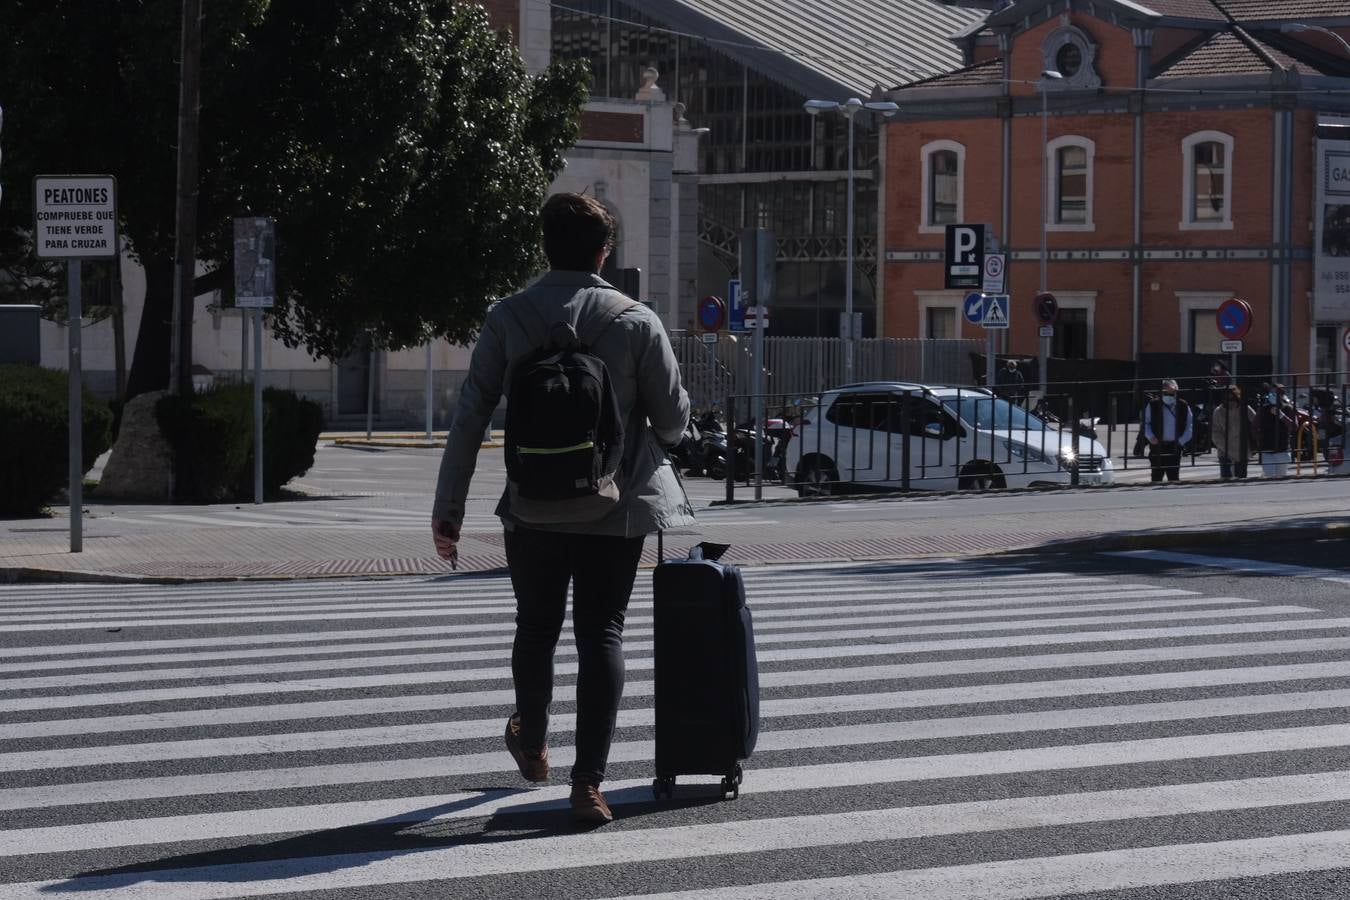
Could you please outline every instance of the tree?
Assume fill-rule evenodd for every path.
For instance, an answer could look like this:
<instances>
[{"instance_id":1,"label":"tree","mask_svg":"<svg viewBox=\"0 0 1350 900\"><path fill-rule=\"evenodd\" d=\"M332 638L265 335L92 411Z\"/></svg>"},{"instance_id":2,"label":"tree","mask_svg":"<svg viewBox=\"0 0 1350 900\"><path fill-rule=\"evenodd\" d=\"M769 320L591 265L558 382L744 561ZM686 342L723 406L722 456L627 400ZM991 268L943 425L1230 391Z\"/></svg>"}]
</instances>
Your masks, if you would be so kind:
<instances>
[{"instance_id":1,"label":"tree","mask_svg":"<svg viewBox=\"0 0 1350 900\"><path fill-rule=\"evenodd\" d=\"M506 35L492 31L482 7L450 0L218 0L209 5L203 40L199 257L226 266L232 254L232 217L269 214L278 220L279 300L271 325L285 341L331 359L346 355L367 333L390 349L414 345L438 335L458 342L473 339L489 301L519 286L540 267L536 211L575 136L588 78L582 64L559 64L531 79ZM13 0L0 6L0 84L19 96L6 99L6 192L0 227L25 228L32 219L31 176L42 171L106 171L118 176L123 230L147 272L147 296L127 394L166 385L171 311L178 19L175 0L110 0L93 5L64 0Z\"/></svg>"}]
</instances>

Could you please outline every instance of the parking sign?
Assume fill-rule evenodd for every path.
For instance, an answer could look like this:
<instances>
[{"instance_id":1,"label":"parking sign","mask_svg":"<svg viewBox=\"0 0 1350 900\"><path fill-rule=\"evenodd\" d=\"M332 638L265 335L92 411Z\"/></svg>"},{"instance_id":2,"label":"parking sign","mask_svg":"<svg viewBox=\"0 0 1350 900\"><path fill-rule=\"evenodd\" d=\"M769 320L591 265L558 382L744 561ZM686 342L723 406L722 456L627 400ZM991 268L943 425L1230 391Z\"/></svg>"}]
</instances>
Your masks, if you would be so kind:
<instances>
[{"instance_id":1,"label":"parking sign","mask_svg":"<svg viewBox=\"0 0 1350 900\"><path fill-rule=\"evenodd\" d=\"M953 224L946 227L945 262L945 287L950 290L961 289L979 290L983 288L985 253L985 225Z\"/></svg>"}]
</instances>

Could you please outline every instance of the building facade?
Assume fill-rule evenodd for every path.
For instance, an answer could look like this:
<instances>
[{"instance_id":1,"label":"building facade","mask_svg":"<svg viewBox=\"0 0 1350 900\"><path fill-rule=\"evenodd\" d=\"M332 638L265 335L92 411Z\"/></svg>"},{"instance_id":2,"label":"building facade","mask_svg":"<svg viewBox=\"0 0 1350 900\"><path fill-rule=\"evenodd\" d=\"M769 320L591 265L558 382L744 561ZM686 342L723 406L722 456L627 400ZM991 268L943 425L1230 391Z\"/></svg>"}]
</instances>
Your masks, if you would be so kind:
<instances>
[{"instance_id":1,"label":"building facade","mask_svg":"<svg viewBox=\"0 0 1350 900\"><path fill-rule=\"evenodd\" d=\"M1350 114L1350 6L1340 0L1272 4L1235 0L1091 0L1022 0L1012 5L974 2L966 5L998 8L967 39L965 69L888 92L903 111L886 129L884 333L892 336L969 337L982 333L961 316L962 292L943 290L944 226L957 222L987 224L1008 256L1013 310L1006 351L1033 357L1040 348L1032 298L1042 288L1055 294L1061 309L1051 356L1135 361L1149 354L1218 354L1215 309L1230 296L1246 299L1256 313L1244 350L1282 372L1345 371L1350 306L1336 299L1333 285L1315 278L1341 251L1334 238L1317 241L1324 230L1335 235L1339 206L1319 202L1319 181L1328 177L1326 146Z\"/></svg>"}]
</instances>

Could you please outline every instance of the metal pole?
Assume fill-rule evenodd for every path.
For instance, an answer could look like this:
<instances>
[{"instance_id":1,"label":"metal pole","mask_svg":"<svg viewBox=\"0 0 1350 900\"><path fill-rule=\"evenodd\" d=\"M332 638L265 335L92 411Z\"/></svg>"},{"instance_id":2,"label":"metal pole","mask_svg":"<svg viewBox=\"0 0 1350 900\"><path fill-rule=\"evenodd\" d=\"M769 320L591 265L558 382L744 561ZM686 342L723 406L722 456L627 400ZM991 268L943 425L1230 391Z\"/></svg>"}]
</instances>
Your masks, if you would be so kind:
<instances>
[{"instance_id":1,"label":"metal pole","mask_svg":"<svg viewBox=\"0 0 1350 900\"><path fill-rule=\"evenodd\" d=\"M986 388L993 392L995 385L995 345L994 330L986 328L986 357L985 384Z\"/></svg>"},{"instance_id":2,"label":"metal pole","mask_svg":"<svg viewBox=\"0 0 1350 900\"><path fill-rule=\"evenodd\" d=\"M1238 354L1235 352L1230 353L1230 365L1229 370L1230 374L1229 385L1237 385L1238 365Z\"/></svg>"},{"instance_id":3,"label":"metal pole","mask_svg":"<svg viewBox=\"0 0 1350 900\"><path fill-rule=\"evenodd\" d=\"M373 342L368 352L366 420L366 438L368 442L372 439L375 372L375 351Z\"/></svg>"},{"instance_id":4,"label":"metal pole","mask_svg":"<svg viewBox=\"0 0 1350 900\"><path fill-rule=\"evenodd\" d=\"M254 349L253 356L254 372L253 399L254 403L253 418L254 426L254 504L262 504L264 498L263 475L264 471L263 462L263 409L261 367L262 345L262 308L255 308L253 312L253 331Z\"/></svg>"},{"instance_id":5,"label":"metal pole","mask_svg":"<svg viewBox=\"0 0 1350 900\"><path fill-rule=\"evenodd\" d=\"M249 313L244 309L240 309L241 333L241 346L240 379L241 384L247 380L249 317Z\"/></svg>"},{"instance_id":6,"label":"metal pole","mask_svg":"<svg viewBox=\"0 0 1350 900\"><path fill-rule=\"evenodd\" d=\"M762 499L762 468L764 409L764 318L763 314L766 310L764 303L765 298L761 295L760 304L761 315L756 319L756 329L753 343L754 349L754 396L752 405L753 415L755 487L754 492L755 501Z\"/></svg>"},{"instance_id":7,"label":"metal pole","mask_svg":"<svg viewBox=\"0 0 1350 900\"><path fill-rule=\"evenodd\" d=\"M845 317L848 329L848 333L845 345L845 383L854 383L854 336L853 303L854 233L854 121L856 112L845 105L845 113L848 119L848 153L846 253L846 280Z\"/></svg>"},{"instance_id":8,"label":"metal pole","mask_svg":"<svg viewBox=\"0 0 1350 900\"><path fill-rule=\"evenodd\" d=\"M177 164L177 197L171 349L171 374L169 387L170 393L190 395L192 391L191 371L198 192L198 144L201 53L201 0L183 0L180 40L180 77Z\"/></svg>"},{"instance_id":9,"label":"metal pole","mask_svg":"<svg viewBox=\"0 0 1350 900\"><path fill-rule=\"evenodd\" d=\"M1048 136L1048 91L1046 85L1042 84L1042 145L1040 153L1041 185L1041 203L1039 279L1039 293L1045 293L1047 289L1047 263L1048 259L1047 240L1048 192L1047 160ZM1047 392L1047 361L1049 349L1049 337L1038 337L1039 348L1038 373L1040 395L1044 397Z\"/></svg>"},{"instance_id":10,"label":"metal pole","mask_svg":"<svg viewBox=\"0 0 1350 900\"><path fill-rule=\"evenodd\" d=\"M425 404L426 426L426 439L429 443L433 438L433 398L434 386L433 363L433 343L429 340L427 345L426 358L426 392Z\"/></svg>"},{"instance_id":11,"label":"metal pole","mask_svg":"<svg viewBox=\"0 0 1350 900\"><path fill-rule=\"evenodd\" d=\"M82 488L83 470L82 437L82 357L81 260L73 259L68 261L67 295L68 299L68 407L69 511L70 523L69 527L70 553L82 553Z\"/></svg>"}]
</instances>

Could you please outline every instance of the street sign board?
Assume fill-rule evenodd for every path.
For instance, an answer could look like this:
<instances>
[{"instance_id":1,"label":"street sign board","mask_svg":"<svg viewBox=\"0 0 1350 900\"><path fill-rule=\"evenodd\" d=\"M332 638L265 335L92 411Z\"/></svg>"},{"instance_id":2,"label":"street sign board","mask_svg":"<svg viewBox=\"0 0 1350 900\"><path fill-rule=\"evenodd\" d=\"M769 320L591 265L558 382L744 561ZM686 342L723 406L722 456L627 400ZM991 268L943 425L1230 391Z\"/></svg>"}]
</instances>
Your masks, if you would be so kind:
<instances>
[{"instance_id":1,"label":"street sign board","mask_svg":"<svg viewBox=\"0 0 1350 900\"><path fill-rule=\"evenodd\" d=\"M717 344L719 339L719 334L715 331L710 331L701 335L701 339L703 343L711 345Z\"/></svg>"},{"instance_id":2,"label":"street sign board","mask_svg":"<svg viewBox=\"0 0 1350 900\"><path fill-rule=\"evenodd\" d=\"M1000 294L1004 292L1006 280L1006 255L1002 253L987 253L984 258L983 267L982 291L986 294Z\"/></svg>"},{"instance_id":3,"label":"street sign board","mask_svg":"<svg viewBox=\"0 0 1350 900\"><path fill-rule=\"evenodd\" d=\"M986 237L984 224L951 224L946 226L945 237L945 289L982 289Z\"/></svg>"},{"instance_id":4,"label":"street sign board","mask_svg":"<svg viewBox=\"0 0 1350 900\"><path fill-rule=\"evenodd\" d=\"M726 297L726 305L728 317L728 328L732 331L742 331L746 329L744 313L744 308L742 304L741 283L740 279L732 279L728 281Z\"/></svg>"},{"instance_id":5,"label":"street sign board","mask_svg":"<svg viewBox=\"0 0 1350 900\"><path fill-rule=\"evenodd\" d=\"M1039 321L1046 325L1053 325L1057 319L1058 307L1057 300L1053 294L1048 292L1037 293L1034 302L1034 307L1036 315Z\"/></svg>"},{"instance_id":6,"label":"street sign board","mask_svg":"<svg viewBox=\"0 0 1350 900\"><path fill-rule=\"evenodd\" d=\"M722 328L725 318L725 305L720 298L711 295L703 298L700 302L698 309L698 320L700 325L705 331L716 332Z\"/></svg>"},{"instance_id":7,"label":"street sign board","mask_svg":"<svg viewBox=\"0 0 1350 900\"><path fill-rule=\"evenodd\" d=\"M274 220L263 216L234 219L234 252L235 306L241 308L270 308L274 305L276 256Z\"/></svg>"},{"instance_id":8,"label":"street sign board","mask_svg":"<svg viewBox=\"0 0 1350 900\"><path fill-rule=\"evenodd\" d=\"M116 179L112 176L53 175L34 178L35 212L34 246L38 257L44 259L84 259L113 258L118 255L116 190Z\"/></svg>"},{"instance_id":9,"label":"street sign board","mask_svg":"<svg viewBox=\"0 0 1350 900\"><path fill-rule=\"evenodd\" d=\"M761 328L767 329L769 326L769 307L765 306L748 306L744 308L745 318L745 324L748 329Z\"/></svg>"},{"instance_id":10,"label":"street sign board","mask_svg":"<svg viewBox=\"0 0 1350 900\"><path fill-rule=\"evenodd\" d=\"M1054 334L1054 325L1041 325L1038 330L1038 336L1042 338L1053 338Z\"/></svg>"},{"instance_id":11,"label":"street sign board","mask_svg":"<svg viewBox=\"0 0 1350 900\"><path fill-rule=\"evenodd\" d=\"M1250 329L1254 318L1252 309L1246 301L1236 298L1232 298L1223 302L1216 312L1216 324L1221 335L1225 338L1232 340L1237 340L1246 336Z\"/></svg>"},{"instance_id":12,"label":"street sign board","mask_svg":"<svg viewBox=\"0 0 1350 900\"><path fill-rule=\"evenodd\" d=\"M984 314L984 294L977 292L973 292L967 295L963 303L963 314L967 321L974 325L981 325Z\"/></svg>"},{"instance_id":13,"label":"street sign board","mask_svg":"<svg viewBox=\"0 0 1350 900\"><path fill-rule=\"evenodd\" d=\"M987 329L1009 329L1009 296L1005 294L985 295L985 304L981 325Z\"/></svg>"},{"instance_id":14,"label":"street sign board","mask_svg":"<svg viewBox=\"0 0 1350 900\"><path fill-rule=\"evenodd\" d=\"M1239 353L1243 351L1243 341L1239 340L1225 340L1220 342L1220 351L1226 353Z\"/></svg>"}]
</instances>

